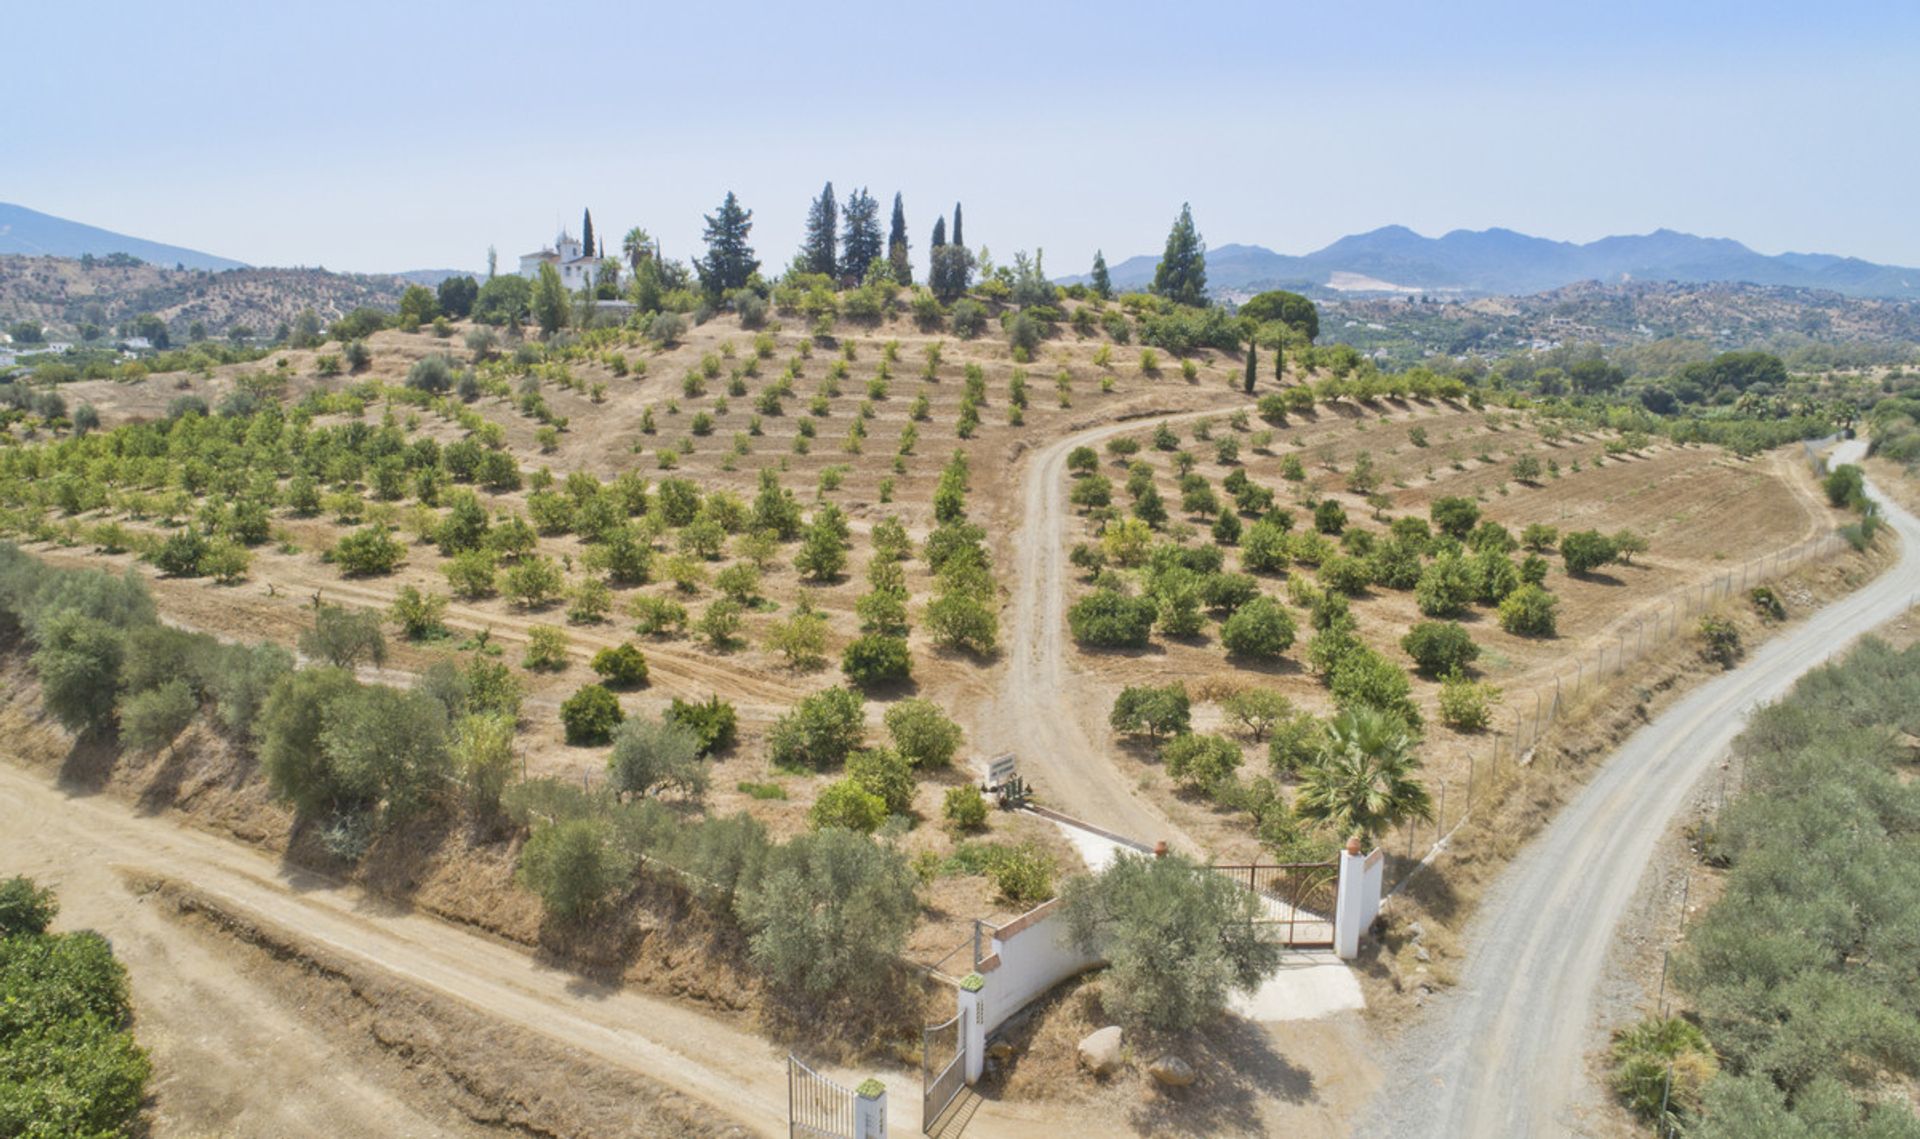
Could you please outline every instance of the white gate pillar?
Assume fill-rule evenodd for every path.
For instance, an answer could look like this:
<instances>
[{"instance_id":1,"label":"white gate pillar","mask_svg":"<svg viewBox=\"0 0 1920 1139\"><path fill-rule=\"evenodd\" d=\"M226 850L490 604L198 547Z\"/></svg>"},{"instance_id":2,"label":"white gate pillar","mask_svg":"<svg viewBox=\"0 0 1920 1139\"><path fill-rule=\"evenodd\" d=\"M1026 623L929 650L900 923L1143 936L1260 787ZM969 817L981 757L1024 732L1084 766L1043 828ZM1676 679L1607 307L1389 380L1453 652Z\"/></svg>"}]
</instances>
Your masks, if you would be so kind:
<instances>
[{"instance_id":1,"label":"white gate pillar","mask_svg":"<svg viewBox=\"0 0 1920 1139\"><path fill-rule=\"evenodd\" d=\"M854 1122L853 1139L887 1139L887 1095L885 1087L879 1080L869 1078L856 1087L854 1101Z\"/></svg>"},{"instance_id":2,"label":"white gate pillar","mask_svg":"<svg viewBox=\"0 0 1920 1139\"><path fill-rule=\"evenodd\" d=\"M957 991L958 1014L961 1018L961 1042L964 1053L965 1082L969 1085L976 1083L983 1073L986 1053L986 1022L984 1012L986 979L977 972L964 977Z\"/></svg>"},{"instance_id":3,"label":"white gate pillar","mask_svg":"<svg viewBox=\"0 0 1920 1139\"><path fill-rule=\"evenodd\" d=\"M1358 956L1360 939L1380 911L1383 862L1379 849L1363 856L1358 837L1352 837L1339 856L1334 946L1337 955L1344 960Z\"/></svg>"}]
</instances>

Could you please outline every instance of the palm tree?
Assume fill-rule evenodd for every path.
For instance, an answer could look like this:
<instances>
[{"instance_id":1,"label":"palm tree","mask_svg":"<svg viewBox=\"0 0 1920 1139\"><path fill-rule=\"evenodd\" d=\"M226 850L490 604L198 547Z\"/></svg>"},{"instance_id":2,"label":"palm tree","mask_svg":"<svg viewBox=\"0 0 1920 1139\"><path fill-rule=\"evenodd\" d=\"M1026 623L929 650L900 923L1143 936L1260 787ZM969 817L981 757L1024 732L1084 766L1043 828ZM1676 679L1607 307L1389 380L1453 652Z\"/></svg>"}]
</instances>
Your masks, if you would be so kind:
<instances>
[{"instance_id":1,"label":"palm tree","mask_svg":"<svg viewBox=\"0 0 1920 1139\"><path fill-rule=\"evenodd\" d=\"M1413 752L1413 740L1402 719L1367 705L1342 711L1329 723L1325 745L1317 761L1304 767L1295 806L1300 817L1328 823L1342 833L1359 835L1368 846L1383 832L1408 819L1432 818L1432 799L1415 774L1422 765Z\"/></svg>"},{"instance_id":2,"label":"palm tree","mask_svg":"<svg viewBox=\"0 0 1920 1139\"><path fill-rule=\"evenodd\" d=\"M631 268L637 273L641 261L652 255L652 239L642 227L636 226L629 230L622 241L622 250Z\"/></svg>"}]
</instances>

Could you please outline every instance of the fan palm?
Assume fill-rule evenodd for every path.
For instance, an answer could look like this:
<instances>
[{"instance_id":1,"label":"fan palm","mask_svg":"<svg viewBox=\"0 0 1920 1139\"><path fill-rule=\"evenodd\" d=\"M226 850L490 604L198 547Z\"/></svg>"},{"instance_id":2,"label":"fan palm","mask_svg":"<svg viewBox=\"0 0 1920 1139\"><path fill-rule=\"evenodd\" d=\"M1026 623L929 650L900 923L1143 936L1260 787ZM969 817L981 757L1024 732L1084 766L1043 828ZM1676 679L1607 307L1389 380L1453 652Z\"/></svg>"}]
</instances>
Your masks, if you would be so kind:
<instances>
[{"instance_id":1,"label":"fan palm","mask_svg":"<svg viewBox=\"0 0 1920 1139\"><path fill-rule=\"evenodd\" d=\"M1413 740L1402 719L1366 705L1344 710L1329 723L1325 746L1317 760L1304 767L1295 806L1300 817L1328 823L1341 833L1359 835L1369 846L1382 832L1408 819L1431 819L1433 802L1425 786L1415 777L1421 763L1413 752Z\"/></svg>"},{"instance_id":2,"label":"fan palm","mask_svg":"<svg viewBox=\"0 0 1920 1139\"><path fill-rule=\"evenodd\" d=\"M652 255L653 251L652 239L642 227L635 226L629 230L622 241L622 250L632 270L637 273L641 261Z\"/></svg>"}]
</instances>

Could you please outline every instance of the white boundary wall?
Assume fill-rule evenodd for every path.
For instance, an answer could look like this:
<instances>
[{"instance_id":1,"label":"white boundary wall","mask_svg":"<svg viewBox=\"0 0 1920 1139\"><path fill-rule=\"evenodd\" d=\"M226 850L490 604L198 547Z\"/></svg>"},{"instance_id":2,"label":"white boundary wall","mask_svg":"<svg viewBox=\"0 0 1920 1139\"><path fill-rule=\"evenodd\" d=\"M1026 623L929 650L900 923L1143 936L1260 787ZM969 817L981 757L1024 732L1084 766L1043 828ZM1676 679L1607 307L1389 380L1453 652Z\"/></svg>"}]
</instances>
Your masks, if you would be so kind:
<instances>
[{"instance_id":1,"label":"white boundary wall","mask_svg":"<svg viewBox=\"0 0 1920 1139\"><path fill-rule=\"evenodd\" d=\"M975 973L957 991L957 1009L967 1014L965 1048L966 1081L973 1084L983 1071L986 1038L1003 1023L1064 980L1103 964L1103 958L1074 948L1059 910L1058 898L1042 904L992 933L989 952L981 958ZM1357 839L1340 855L1335 940L1336 953L1345 960L1357 956L1359 940L1380 912L1385 858L1379 848L1362 856Z\"/></svg>"},{"instance_id":2,"label":"white boundary wall","mask_svg":"<svg viewBox=\"0 0 1920 1139\"><path fill-rule=\"evenodd\" d=\"M980 1004L973 1022L986 1035L1060 982L1103 963L1099 956L1082 953L1072 946L1055 899L1040 906L993 932L990 951L976 969L984 982L979 994Z\"/></svg>"}]
</instances>

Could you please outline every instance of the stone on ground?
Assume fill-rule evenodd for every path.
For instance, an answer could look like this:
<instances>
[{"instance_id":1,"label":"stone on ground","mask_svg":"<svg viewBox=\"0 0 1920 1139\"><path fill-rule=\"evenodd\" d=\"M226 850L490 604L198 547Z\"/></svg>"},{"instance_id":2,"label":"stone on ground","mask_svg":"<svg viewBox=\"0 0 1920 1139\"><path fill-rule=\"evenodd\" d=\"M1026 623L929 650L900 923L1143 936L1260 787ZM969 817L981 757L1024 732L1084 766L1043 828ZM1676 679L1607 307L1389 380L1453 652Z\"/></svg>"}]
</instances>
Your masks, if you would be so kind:
<instances>
[{"instance_id":1,"label":"stone on ground","mask_svg":"<svg viewBox=\"0 0 1920 1139\"><path fill-rule=\"evenodd\" d=\"M1106 1026L1080 1040L1078 1047L1079 1064L1097 1076L1108 1076L1120 1066L1122 1051L1122 1029L1118 1026Z\"/></svg>"},{"instance_id":2,"label":"stone on ground","mask_svg":"<svg viewBox=\"0 0 1920 1139\"><path fill-rule=\"evenodd\" d=\"M1172 1087L1185 1087L1190 1085L1196 1080L1196 1074L1191 1065L1177 1055L1165 1055L1154 1062L1149 1069L1150 1075L1160 1084Z\"/></svg>"}]
</instances>

